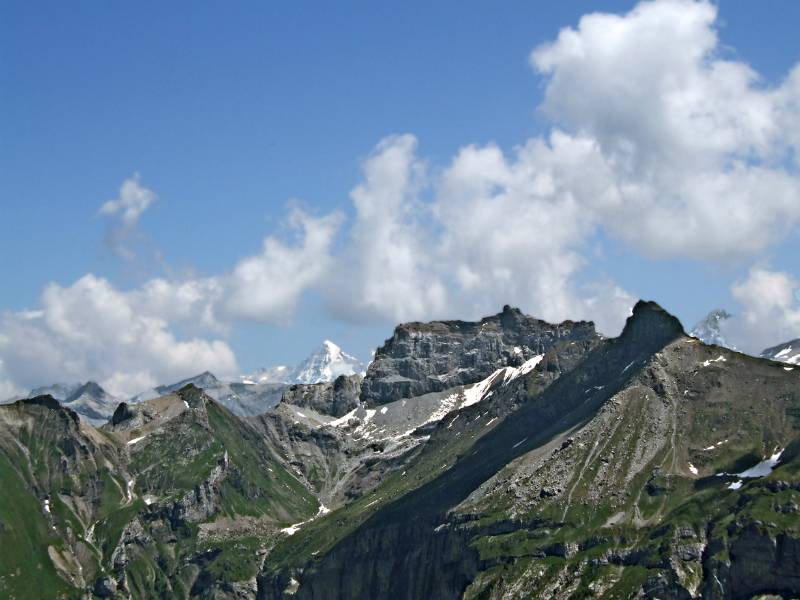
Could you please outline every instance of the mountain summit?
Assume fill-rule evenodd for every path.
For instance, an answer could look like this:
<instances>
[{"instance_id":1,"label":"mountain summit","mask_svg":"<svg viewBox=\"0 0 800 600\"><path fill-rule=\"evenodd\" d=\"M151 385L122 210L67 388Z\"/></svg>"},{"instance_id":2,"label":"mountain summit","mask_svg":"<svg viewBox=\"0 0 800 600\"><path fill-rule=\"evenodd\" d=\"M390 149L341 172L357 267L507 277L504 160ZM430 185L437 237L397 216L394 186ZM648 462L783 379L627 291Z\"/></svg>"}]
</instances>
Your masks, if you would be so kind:
<instances>
[{"instance_id":1,"label":"mountain summit","mask_svg":"<svg viewBox=\"0 0 800 600\"><path fill-rule=\"evenodd\" d=\"M341 375L350 375L361 373L365 370L365 365L355 357L346 353L336 344L329 340L325 340L309 357L293 368L285 366L262 368L250 375L246 375L241 378L244 383L268 383L307 384L332 382Z\"/></svg>"},{"instance_id":2,"label":"mountain summit","mask_svg":"<svg viewBox=\"0 0 800 600\"><path fill-rule=\"evenodd\" d=\"M330 340L325 340L315 352L294 369L290 376L293 383L306 383L331 382L341 375L352 375L364 371L364 365L356 358L342 351L342 349Z\"/></svg>"},{"instance_id":3,"label":"mountain summit","mask_svg":"<svg viewBox=\"0 0 800 600\"><path fill-rule=\"evenodd\" d=\"M736 349L729 345L722 332L722 323L733 316L724 309L714 309L707 314L704 318L694 325L689 334L707 344L712 344L733 349Z\"/></svg>"}]
</instances>

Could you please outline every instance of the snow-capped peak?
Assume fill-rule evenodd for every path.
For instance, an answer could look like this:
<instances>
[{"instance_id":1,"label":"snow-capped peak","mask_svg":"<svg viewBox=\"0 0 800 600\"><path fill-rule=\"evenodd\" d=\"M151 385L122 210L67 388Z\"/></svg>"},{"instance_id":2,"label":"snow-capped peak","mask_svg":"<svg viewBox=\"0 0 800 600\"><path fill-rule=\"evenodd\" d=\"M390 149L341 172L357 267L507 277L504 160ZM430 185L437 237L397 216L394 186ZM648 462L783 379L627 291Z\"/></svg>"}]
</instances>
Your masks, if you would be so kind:
<instances>
[{"instance_id":1,"label":"snow-capped peak","mask_svg":"<svg viewBox=\"0 0 800 600\"><path fill-rule=\"evenodd\" d=\"M341 348L333 342L329 340L323 340L322 346L326 351L330 355L333 357L337 356L341 356L342 352Z\"/></svg>"},{"instance_id":2,"label":"snow-capped peak","mask_svg":"<svg viewBox=\"0 0 800 600\"><path fill-rule=\"evenodd\" d=\"M363 365L358 359L342 351L340 347L329 340L325 340L319 348L309 357L294 369L290 376L291 383L315 383L332 381L341 375L350 375L363 371Z\"/></svg>"},{"instance_id":3,"label":"snow-capped peak","mask_svg":"<svg viewBox=\"0 0 800 600\"><path fill-rule=\"evenodd\" d=\"M722 323L731 317L732 315L723 309L714 309L692 328L690 335L701 340L707 344L713 344L724 347L735 349L732 345L728 344L722 332L723 327Z\"/></svg>"},{"instance_id":4,"label":"snow-capped peak","mask_svg":"<svg viewBox=\"0 0 800 600\"><path fill-rule=\"evenodd\" d=\"M344 352L337 344L330 340L324 340L320 346L307 358L295 367L282 366L262 368L249 375L244 375L240 378L243 383L298 383L307 384L334 381L339 375L350 375L363 372L365 367L357 358Z\"/></svg>"}]
</instances>

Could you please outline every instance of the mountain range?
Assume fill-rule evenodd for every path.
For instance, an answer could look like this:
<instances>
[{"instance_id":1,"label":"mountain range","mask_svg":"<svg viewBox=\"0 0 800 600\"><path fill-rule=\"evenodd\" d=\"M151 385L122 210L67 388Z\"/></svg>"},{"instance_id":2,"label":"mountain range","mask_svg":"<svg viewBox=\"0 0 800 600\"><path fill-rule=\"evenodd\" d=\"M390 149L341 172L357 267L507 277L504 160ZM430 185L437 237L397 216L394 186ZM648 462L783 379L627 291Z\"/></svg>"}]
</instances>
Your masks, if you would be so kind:
<instances>
[{"instance_id":1,"label":"mountain range","mask_svg":"<svg viewBox=\"0 0 800 600\"><path fill-rule=\"evenodd\" d=\"M118 404L108 422L97 429L49 393L0 406L0 596L18 598L210 598L222 599L353 598L710 598L797 597L800 593L800 367L748 355L686 335L679 321L654 303L640 301L617 338L604 338L589 321L543 322L510 307L482 320L400 324L378 350L364 373L342 374L328 382L284 384L279 403L255 415L236 415L209 392L223 387L210 373L156 390L155 396Z\"/></svg>"},{"instance_id":2,"label":"mountain range","mask_svg":"<svg viewBox=\"0 0 800 600\"><path fill-rule=\"evenodd\" d=\"M137 394L125 401L135 403L163 396L190 384L204 390L212 398L237 415L246 416L261 414L277 405L285 391L293 384L312 384L333 382L337 377L363 373L364 365L356 358L344 352L333 342L326 340L312 354L294 368L278 367L260 369L252 375L241 376L239 381L232 382L220 380L208 371L171 384L161 385ZM32 389L28 397L48 395L68 406L89 423L99 426L107 422L122 399L109 394L96 382L91 381L84 383L59 383ZM8 401L22 398L17 396Z\"/></svg>"},{"instance_id":3,"label":"mountain range","mask_svg":"<svg viewBox=\"0 0 800 600\"><path fill-rule=\"evenodd\" d=\"M105 391L100 385L93 381L71 384L59 383L32 389L28 397L48 395L68 406L88 422L94 425L101 425L105 423L121 400Z\"/></svg>"}]
</instances>

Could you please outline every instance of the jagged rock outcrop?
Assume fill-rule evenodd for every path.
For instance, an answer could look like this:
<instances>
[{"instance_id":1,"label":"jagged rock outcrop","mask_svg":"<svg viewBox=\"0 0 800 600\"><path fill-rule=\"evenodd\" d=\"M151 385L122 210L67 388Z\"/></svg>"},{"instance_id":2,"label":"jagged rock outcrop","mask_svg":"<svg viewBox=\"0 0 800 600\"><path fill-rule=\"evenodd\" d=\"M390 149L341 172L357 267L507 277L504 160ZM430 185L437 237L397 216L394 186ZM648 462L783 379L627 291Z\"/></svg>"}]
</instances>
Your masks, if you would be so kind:
<instances>
[{"instance_id":1,"label":"jagged rock outcrop","mask_svg":"<svg viewBox=\"0 0 800 600\"><path fill-rule=\"evenodd\" d=\"M359 374L349 375L341 375L332 382L327 382L311 384L293 384L283 394L281 401L296 406L310 408L321 414L337 417L341 417L358 406L362 378Z\"/></svg>"},{"instance_id":2,"label":"jagged rock outcrop","mask_svg":"<svg viewBox=\"0 0 800 600\"><path fill-rule=\"evenodd\" d=\"M13 405L22 408L28 406L40 406L50 410L61 417L66 417L71 420L76 429L79 422L79 416L75 411L63 405L51 395L40 395L32 398L15 401Z\"/></svg>"},{"instance_id":3,"label":"jagged rock outcrop","mask_svg":"<svg viewBox=\"0 0 800 600\"><path fill-rule=\"evenodd\" d=\"M438 321L427 323L409 323L398 326L391 337L377 350L362 382L361 399L369 405L377 405L403 398L417 396L479 381L498 368L521 365L522 357L544 354L559 340L581 340L597 336L593 323L568 321L555 325L525 315L518 309L505 306L501 313L476 322L454 321Z\"/></svg>"},{"instance_id":4,"label":"jagged rock outcrop","mask_svg":"<svg viewBox=\"0 0 800 600\"><path fill-rule=\"evenodd\" d=\"M226 451L222 457L204 480L198 484L190 491L185 494L170 507L170 518L174 523L187 522L199 522L210 518L219 511L220 505L218 498L220 491L220 483L225 476L229 466L229 459Z\"/></svg>"}]
</instances>

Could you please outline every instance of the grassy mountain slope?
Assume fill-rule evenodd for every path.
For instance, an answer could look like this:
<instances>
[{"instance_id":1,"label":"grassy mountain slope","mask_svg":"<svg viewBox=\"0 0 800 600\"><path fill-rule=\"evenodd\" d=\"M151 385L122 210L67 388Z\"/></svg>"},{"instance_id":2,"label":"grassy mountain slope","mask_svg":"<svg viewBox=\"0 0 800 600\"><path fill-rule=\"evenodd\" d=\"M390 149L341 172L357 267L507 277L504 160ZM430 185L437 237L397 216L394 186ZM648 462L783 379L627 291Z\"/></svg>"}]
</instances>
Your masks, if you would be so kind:
<instances>
[{"instance_id":1,"label":"grassy mountain slope","mask_svg":"<svg viewBox=\"0 0 800 600\"><path fill-rule=\"evenodd\" d=\"M283 467L252 427L226 410L191 385L174 394L133 406L120 405L110 424L100 431L80 422L74 413L47 396L0 407L0 540L0 589L5 598L77 598L90 591L102 597L170 598L211 593L218 586L254 587L254 579L265 550L281 528L313 516L319 507L316 499Z\"/></svg>"}]
</instances>

